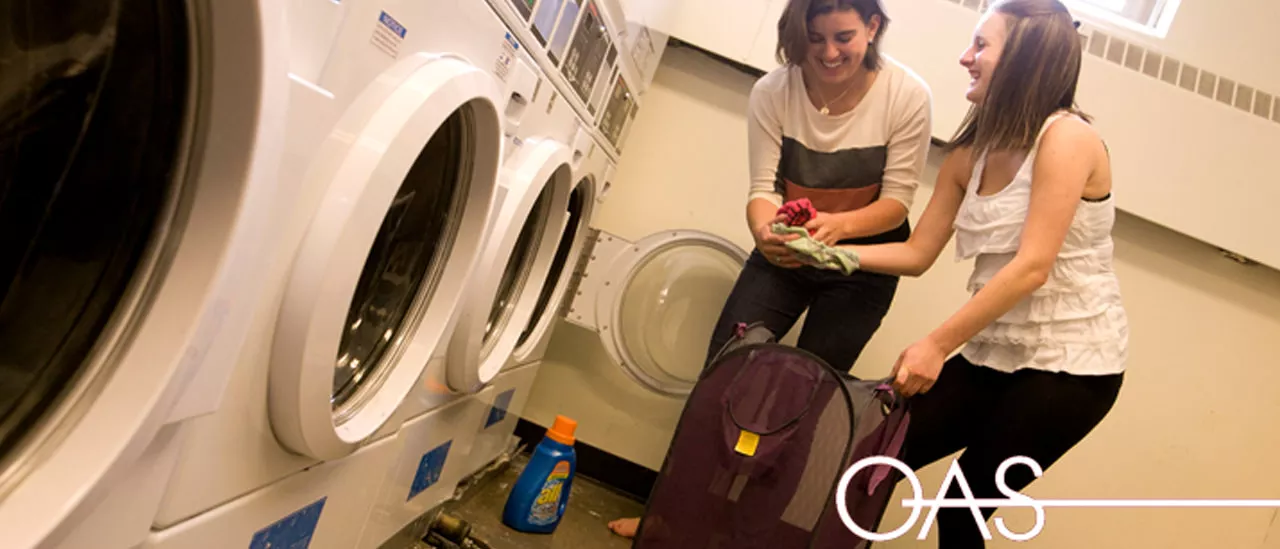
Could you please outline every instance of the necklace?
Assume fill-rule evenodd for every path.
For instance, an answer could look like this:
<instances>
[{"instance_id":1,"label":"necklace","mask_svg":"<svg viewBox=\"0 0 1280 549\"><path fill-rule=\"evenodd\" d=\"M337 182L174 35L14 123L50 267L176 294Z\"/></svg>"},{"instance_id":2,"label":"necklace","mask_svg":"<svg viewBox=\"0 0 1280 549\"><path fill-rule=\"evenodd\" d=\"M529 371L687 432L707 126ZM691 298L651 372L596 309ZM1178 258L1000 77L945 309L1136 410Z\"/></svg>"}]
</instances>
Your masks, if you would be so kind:
<instances>
[{"instance_id":1,"label":"necklace","mask_svg":"<svg viewBox=\"0 0 1280 549\"><path fill-rule=\"evenodd\" d=\"M829 105L840 100L857 86L855 84L851 84L834 99L828 101L820 89L816 86L813 88L823 102L823 106L818 111L823 115L829 115L830 113Z\"/></svg>"},{"instance_id":2,"label":"necklace","mask_svg":"<svg viewBox=\"0 0 1280 549\"><path fill-rule=\"evenodd\" d=\"M835 98L829 101L825 97L819 88L815 87L815 90L823 101L823 105L818 111L823 115L829 115L830 113L829 105L834 102L838 101L846 95L855 87L851 85Z\"/></svg>"}]
</instances>

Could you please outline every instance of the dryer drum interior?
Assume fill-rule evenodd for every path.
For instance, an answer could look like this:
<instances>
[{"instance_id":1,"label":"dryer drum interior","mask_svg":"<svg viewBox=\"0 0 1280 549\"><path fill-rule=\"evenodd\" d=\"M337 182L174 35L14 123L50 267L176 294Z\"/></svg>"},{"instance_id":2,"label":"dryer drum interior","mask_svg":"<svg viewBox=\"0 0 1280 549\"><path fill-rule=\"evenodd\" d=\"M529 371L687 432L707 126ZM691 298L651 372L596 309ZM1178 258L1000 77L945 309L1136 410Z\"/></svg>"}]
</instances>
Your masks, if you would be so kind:
<instances>
[{"instance_id":1,"label":"dryer drum interior","mask_svg":"<svg viewBox=\"0 0 1280 549\"><path fill-rule=\"evenodd\" d=\"M410 337L434 292L457 234L471 177L470 164L474 156L472 120L467 106L452 114L431 138L410 169L384 218L361 274L348 314L335 366L332 403L338 410L359 408L359 399L352 400L362 387L377 387L380 374L387 370L378 367L393 358L395 349Z\"/></svg>"},{"instance_id":2,"label":"dryer drum interior","mask_svg":"<svg viewBox=\"0 0 1280 549\"><path fill-rule=\"evenodd\" d=\"M113 369L113 356L130 341L131 327L145 312L153 282L161 277L180 228L185 197L182 182L188 168L194 108L189 17L183 3L146 0L0 0L0 196L0 494L4 494L75 419Z\"/></svg>"}]
</instances>

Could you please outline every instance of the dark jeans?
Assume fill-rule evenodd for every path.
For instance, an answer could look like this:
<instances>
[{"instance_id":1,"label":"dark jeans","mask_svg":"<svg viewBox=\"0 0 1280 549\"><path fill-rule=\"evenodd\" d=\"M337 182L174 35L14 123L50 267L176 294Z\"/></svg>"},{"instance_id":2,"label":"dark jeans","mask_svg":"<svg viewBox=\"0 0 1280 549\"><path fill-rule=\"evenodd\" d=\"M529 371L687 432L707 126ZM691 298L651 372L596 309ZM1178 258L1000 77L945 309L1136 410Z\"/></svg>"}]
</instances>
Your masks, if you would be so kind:
<instances>
[{"instance_id":1,"label":"dark jeans","mask_svg":"<svg viewBox=\"0 0 1280 549\"><path fill-rule=\"evenodd\" d=\"M1083 376L1024 369L1012 374L978 366L958 355L947 362L931 391L912 398L910 423L905 443L905 463L915 471L963 449L958 462L975 499L1006 499L997 489L996 474L999 465L1010 457L1025 456L1033 459L1045 471L1098 425L1111 409L1123 383L1123 375ZM940 549L965 549L986 547L970 508L945 508L938 511L937 524ZM1004 476L1010 489L1020 492L1036 478L1025 465L1013 465ZM952 499L965 497L955 481L945 497ZM984 520L990 518L996 509L982 508ZM938 487L925 491L924 498L934 498ZM988 526L993 538L1000 536L993 524Z\"/></svg>"},{"instance_id":2,"label":"dark jeans","mask_svg":"<svg viewBox=\"0 0 1280 549\"><path fill-rule=\"evenodd\" d=\"M837 369L845 371L851 368L888 311L897 289L898 277L856 271L848 276L838 272L808 267L788 269L770 264L757 249L747 261L723 309L713 333L707 358L708 363L730 341L735 324L761 322L781 339L791 328L807 308L808 314L796 346L815 354Z\"/></svg>"}]
</instances>

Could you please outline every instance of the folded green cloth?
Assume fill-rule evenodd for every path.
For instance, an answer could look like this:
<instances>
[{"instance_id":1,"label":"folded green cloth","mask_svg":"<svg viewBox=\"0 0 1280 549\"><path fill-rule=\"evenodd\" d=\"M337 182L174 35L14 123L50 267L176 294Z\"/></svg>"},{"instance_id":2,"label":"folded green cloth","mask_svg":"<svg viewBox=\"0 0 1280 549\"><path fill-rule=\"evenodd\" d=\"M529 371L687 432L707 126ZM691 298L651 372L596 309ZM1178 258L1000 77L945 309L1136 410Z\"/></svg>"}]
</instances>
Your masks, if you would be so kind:
<instances>
[{"instance_id":1,"label":"folded green cloth","mask_svg":"<svg viewBox=\"0 0 1280 549\"><path fill-rule=\"evenodd\" d=\"M796 235L800 237L787 243L787 247L799 254L810 259L814 266L830 270L838 270L847 276L859 268L859 258L855 251L829 246L812 238L804 227L794 227L781 223L775 223L771 228L772 232L779 235Z\"/></svg>"}]
</instances>

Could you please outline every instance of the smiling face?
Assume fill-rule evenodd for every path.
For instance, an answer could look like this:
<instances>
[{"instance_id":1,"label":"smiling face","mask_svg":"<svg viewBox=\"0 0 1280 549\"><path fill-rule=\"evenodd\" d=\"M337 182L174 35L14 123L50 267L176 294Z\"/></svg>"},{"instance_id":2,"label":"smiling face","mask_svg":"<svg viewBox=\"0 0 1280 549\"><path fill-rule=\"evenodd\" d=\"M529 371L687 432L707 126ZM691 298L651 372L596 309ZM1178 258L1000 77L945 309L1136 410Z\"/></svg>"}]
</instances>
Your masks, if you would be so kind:
<instances>
[{"instance_id":1,"label":"smiling face","mask_svg":"<svg viewBox=\"0 0 1280 549\"><path fill-rule=\"evenodd\" d=\"M816 16L808 24L808 38L809 44L806 60L814 77L824 84L833 85L845 83L861 69L870 43L875 38L879 25L879 16L872 16L870 23L864 21L857 11L850 9L837 9Z\"/></svg>"},{"instance_id":2,"label":"smiling face","mask_svg":"<svg viewBox=\"0 0 1280 549\"><path fill-rule=\"evenodd\" d=\"M966 94L967 99L976 104L981 104L986 94L1008 37L1008 20L1006 15L992 11L984 16L975 30L973 41L960 60L960 64L969 71L971 79Z\"/></svg>"}]
</instances>

